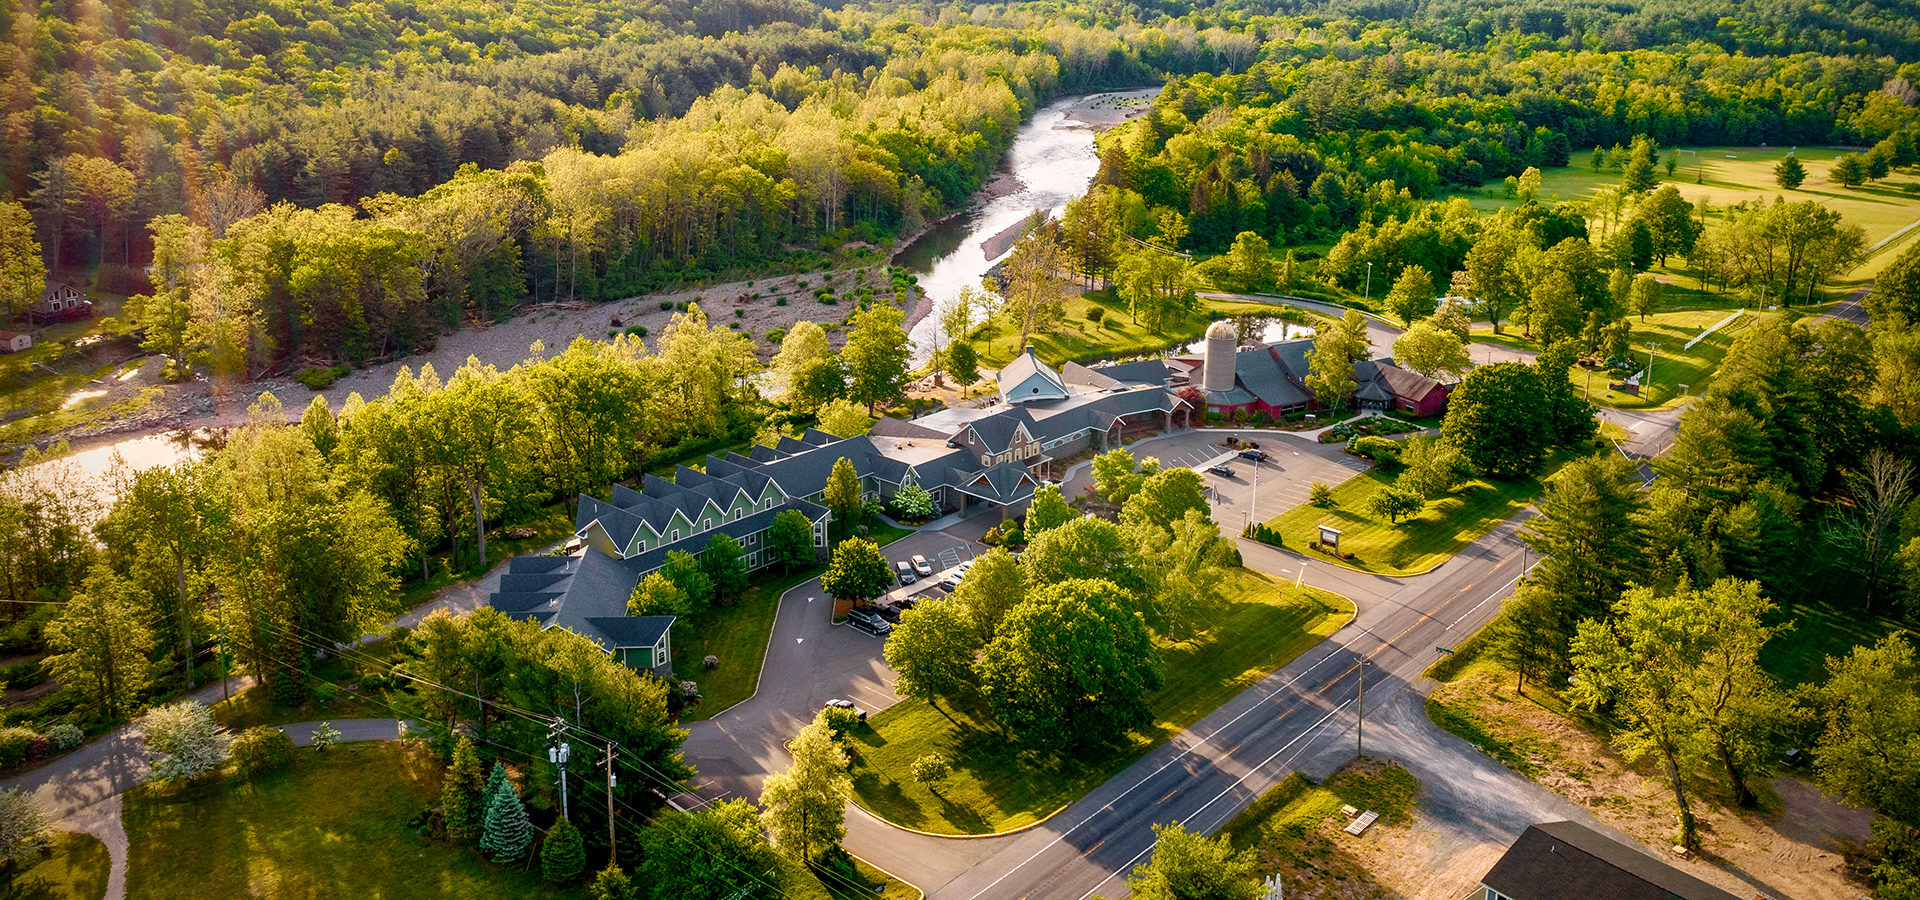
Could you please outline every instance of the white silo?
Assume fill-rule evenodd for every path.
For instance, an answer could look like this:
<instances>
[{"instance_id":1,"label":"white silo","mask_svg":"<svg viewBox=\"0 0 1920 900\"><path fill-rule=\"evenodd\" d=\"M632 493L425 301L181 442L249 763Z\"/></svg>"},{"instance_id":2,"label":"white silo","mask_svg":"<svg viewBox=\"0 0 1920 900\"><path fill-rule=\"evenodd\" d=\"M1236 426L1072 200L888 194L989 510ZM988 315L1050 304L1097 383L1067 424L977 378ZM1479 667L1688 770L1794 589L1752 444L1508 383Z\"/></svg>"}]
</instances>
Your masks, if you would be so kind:
<instances>
[{"instance_id":1,"label":"white silo","mask_svg":"<svg viewBox=\"0 0 1920 900\"><path fill-rule=\"evenodd\" d=\"M1205 334L1205 349L1202 388L1209 392L1224 392L1232 390L1235 384L1235 358L1237 346L1237 336L1233 324L1222 319L1211 324Z\"/></svg>"}]
</instances>

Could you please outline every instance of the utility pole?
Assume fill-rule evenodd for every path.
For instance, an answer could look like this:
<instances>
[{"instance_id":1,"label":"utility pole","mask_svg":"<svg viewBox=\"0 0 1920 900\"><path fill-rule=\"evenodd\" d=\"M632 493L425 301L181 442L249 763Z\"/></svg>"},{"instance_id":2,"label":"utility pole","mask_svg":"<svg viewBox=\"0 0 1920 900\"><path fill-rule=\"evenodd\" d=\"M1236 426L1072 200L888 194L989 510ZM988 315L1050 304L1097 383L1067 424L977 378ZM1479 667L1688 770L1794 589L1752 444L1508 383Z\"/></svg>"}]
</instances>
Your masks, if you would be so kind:
<instances>
[{"instance_id":1,"label":"utility pole","mask_svg":"<svg viewBox=\"0 0 1920 900\"><path fill-rule=\"evenodd\" d=\"M1359 670L1358 695L1357 701L1358 717L1356 736L1356 756L1364 759L1363 743L1364 735L1364 674L1366 661L1363 657L1360 663Z\"/></svg>"},{"instance_id":2,"label":"utility pole","mask_svg":"<svg viewBox=\"0 0 1920 900\"><path fill-rule=\"evenodd\" d=\"M1371 272L1374 264L1370 261L1367 264L1366 285L1364 299L1370 302L1370 288Z\"/></svg>"},{"instance_id":3,"label":"utility pole","mask_svg":"<svg viewBox=\"0 0 1920 900\"><path fill-rule=\"evenodd\" d=\"M1646 375L1646 379L1645 392L1650 395L1653 388L1653 375L1655 360L1655 356L1657 352L1657 342L1649 342L1649 366Z\"/></svg>"},{"instance_id":4,"label":"utility pole","mask_svg":"<svg viewBox=\"0 0 1920 900\"><path fill-rule=\"evenodd\" d=\"M616 777L613 771L614 746L610 741L607 746L604 762L607 782L606 791L607 816L609 836L609 867L614 866L617 853L617 846L615 838L614 797L613 793L616 781Z\"/></svg>"},{"instance_id":5,"label":"utility pole","mask_svg":"<svg viewBox=\"0 0 1920 900\"><path fill-rule=\"evenodd\" d=\"M549 761L558 767L562 811L562 818L569 818L566 782L566 768L570 755L570 744L563 742L556 747L550 746L548 750Z\"/></svg>"}]
</instances>

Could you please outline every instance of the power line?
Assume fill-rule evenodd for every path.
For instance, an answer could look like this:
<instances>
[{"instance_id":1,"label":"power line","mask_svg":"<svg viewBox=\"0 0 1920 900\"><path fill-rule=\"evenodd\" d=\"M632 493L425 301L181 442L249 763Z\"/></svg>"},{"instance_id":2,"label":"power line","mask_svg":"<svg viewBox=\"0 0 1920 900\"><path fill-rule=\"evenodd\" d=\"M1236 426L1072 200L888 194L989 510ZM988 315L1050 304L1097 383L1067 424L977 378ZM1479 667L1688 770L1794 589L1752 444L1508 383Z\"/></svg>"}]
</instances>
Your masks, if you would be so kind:
<instances>
[{"instance_id":1,"label":"power line","mask_svg":"<svg viewBox=\"0 0 1920 900\"><path fill-rule=\"evenodd\" d=\"M641 767L644 776L651 775L662 787L675 788L680 787L638 753L584 727L569 725L568 727L606 743ZM327 648L325 642L307 635L286 632L273 625L267 625L268 630L279 636L313 649L332 650L342 656L359 652L344 648ZM709 856L733 868L745 877L764 884L782 898L790 898L778 883L747 871L736 863L695 844L682 841L697 849L706 850ZM478 700L476 696L397 670L400 675L414 682L443 690L460 696ZM537 763L538 756L483 737L468 735L470 739L501 748ZM499 708L521 715L535 722L551 724L555 717L547 717L506 704L494 704ZM610 792L609 796L636 816L646 819L648 814ZM839 883L849 887L856 886L838 873L828 871L823 873L840 879ZM387 701L373 701L396 713L404 711ZM338 687L337 683L309 674L317 681ZM378 663L384 661L358 653L367 661Z\"/></svg>"}]
</instances>

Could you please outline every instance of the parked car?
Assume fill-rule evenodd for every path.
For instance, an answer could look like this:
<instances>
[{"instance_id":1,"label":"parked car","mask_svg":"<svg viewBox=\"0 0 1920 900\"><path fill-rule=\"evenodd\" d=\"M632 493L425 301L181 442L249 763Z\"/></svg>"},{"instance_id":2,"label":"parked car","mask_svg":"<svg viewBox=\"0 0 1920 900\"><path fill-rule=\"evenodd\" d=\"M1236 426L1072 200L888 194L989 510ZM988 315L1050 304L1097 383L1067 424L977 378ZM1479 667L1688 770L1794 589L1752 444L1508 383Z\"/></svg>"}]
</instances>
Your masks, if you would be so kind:
<instances>
[{"instance_id":1,"label":"parked car","mask_svg":"<svg viewBox=\"0 0 1920 900\"><path fill-rule=\"evenodd\" d=\"M854 703L848 700L842 699L833 699L828 701L823 705L827 708L835 708L851 710L856 712L860 721L864 722L867 718L866 711L858 709Z\"/></svg>"},{"instance_id":2,"label":"parked car","mask_svg":"<svg viewBox=\"0 0 1920 900\"><path fill-rule=\"evenodd\" d=\"M905 585L914 583L918 577L915 573L914 569L907 561L896 561L896 567L899 583Z\"/></svg>"},{"instance_id":3,"label":"parked car","mask_svg":"<svg viewBox=\"0 0 1920 900\"><path fill-rule=\"evenodd\" d=\"M953 591L960 585L964 578L964 572L956 571L948 576L939 583L940 587L948 591Z\"/></svg>"},{"instance_id":4,"label":"parked car","mask_svg":"<svg viewBox=\"0 0 1920 900\"><path fill-rule=\"evenodd\" d=\"M1221 463L1208 468L1211 473L1222 476L1230 476L1234 475L1235 471L1232 466L1226 463Z\"/></svg>"},{"instance_id":5,"label":"parked car","mask_svg":"<svg viewBox=\"0 0 1920 900\"><path fill-rule=\"evenodd\" d=\"M1267 459L1268 455L1264 451L1257 449L1247 449L1239 452L1239 457L1252 460L1257 462Z\"/></svg>"},{"instance_id":6,"label":"parked car","mask_svg":"<svg viewBox=\"0 0 1920 900\"><path fill-rule=\"evenodd\" d=\"M848 613L848 621L850 625L864 632L877 636L884 636L890 633L893 626L878 614L869 610L855 609Z\"/></svg>"},{"instance_id":7,"label":"parked car","mask_svg":"<svg viewBox=\"0 0 1920 900\"><path fill-rule=\"evenodd\" d=\"M930 576L934 573L934 569L931 563L923 555L913 555L910 558L914 571L920 576Z\"/></svg>"}]
</instances>

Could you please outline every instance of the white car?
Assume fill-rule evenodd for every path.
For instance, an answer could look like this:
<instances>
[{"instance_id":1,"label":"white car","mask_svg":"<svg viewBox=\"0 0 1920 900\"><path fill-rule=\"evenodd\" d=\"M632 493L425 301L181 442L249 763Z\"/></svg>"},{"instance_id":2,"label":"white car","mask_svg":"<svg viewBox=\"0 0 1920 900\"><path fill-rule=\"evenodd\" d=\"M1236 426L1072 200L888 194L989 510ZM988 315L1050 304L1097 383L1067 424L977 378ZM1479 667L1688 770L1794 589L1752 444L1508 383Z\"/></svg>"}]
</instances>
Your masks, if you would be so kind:
<instances>
[{"instance_id":1,"label":"white car","mask_svg":"<svg viewBox=\"0 0 1920 900\"><path fill-rule=\"evenodd\" d=\"M919 576L925 577L934 574L934 568L928 559L922 555L912 555L910 559L913 569Z\"/></svg>"}]
</instances>

